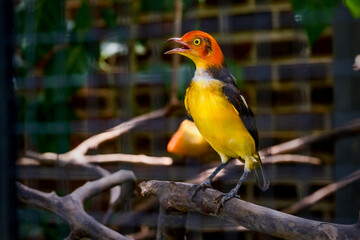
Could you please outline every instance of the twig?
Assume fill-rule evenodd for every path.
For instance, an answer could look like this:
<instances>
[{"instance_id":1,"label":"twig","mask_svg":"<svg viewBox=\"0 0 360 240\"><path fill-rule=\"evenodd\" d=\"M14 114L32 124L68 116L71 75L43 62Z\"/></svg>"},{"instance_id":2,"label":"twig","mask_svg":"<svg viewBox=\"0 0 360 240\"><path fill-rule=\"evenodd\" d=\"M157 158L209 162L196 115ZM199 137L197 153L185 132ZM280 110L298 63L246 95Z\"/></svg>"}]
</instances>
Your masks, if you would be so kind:
<instances>
[{"instance_id":1,"label":"twig","mask_svg":"<svg viewBox=\"0 0 360 240\"><path fill-rule=\"evenodd\" d=\"M144 122L161 117L165 116L175 105L170 105L161 109L148 113L138 116L128 121L122 123L106 131L93 136L87 139L80 144L72 150L66 153L61 154L61 158L70 161L76 161L85 162L83 157L89 149L93 148L97 148L100 144L104 142L115 138L139 125Z\"/></svg>"},{"instance_id":2,"label":"twig","mask_svg":"<svg viewBox=\"0 0 360 240\"><path fill-rule=\"evenodd\" d=\"M298 240L303 240L314 239L321 240L360 239L360 223L353 225L345 225L322 222L310 220L298 217L260 206L238 199L229 200L217 215L216 212L218 204L216 200L222 193L213 189L207 189L204 191L199 191L193 201L190 200L191 196L190 188L194 185L182 183L172 183L164 181L157 181L154 180L140 183L141 190L143 195L156 195L164 207L174 209L181 212L196 212L207 215L214 216L224 220L238 224L252 230L268 234L269 235L285 239Z\"/></svg>"},{"instance_id":3,"label":"twig","mask_svg":"<svg viewBox=\"0 0 360 240\"><path fill-rule=\"evenodd\" d=\"M136 163L140 163L150 165L170 165L173 163L173 159L169 157L156 157L143 155L125 154L118 153L116 154L106 154L90 155L86 155L82 157L85 163L78 163L81 165L86 165L86 163L95 163L99 164L100 163L121 162ZM44 164L54 164L57 160L61 161L61 164L68 164L67 160L60 159L60 158L59 154L51 153L46 153L42 154L30 151L27 151L24 158L28 159L26 160L32 159L36 160ZM20 163L21 165L21 160Z\"/></svg>"},{"instance_id":4,"label":"twig","mask_svg":"<svg viewBox=\"0 0 360 240\"><path fill-rule=\"evenodd\" d=\"M293 154L278 154L280 155L269 156L262 158L262 162L264 165L267 164L271 164L292 163L301 163L306 164L319 165L321 162L319 158L308 156ZM192 183L198 183L203 181L214 171L216 167L212 167L208 169L203 171L193 178L185 182ZM215 179L221 177L225 175L227 171L229 171L235 167L239 166L240 164L242 167L243 163L241 162L236 160L234 164L230 164L225 168L226 172L222 171L218 173Z\"/></svg>"},{"instance_id":5,"label":"twig","mask_svg":"<svg viewBox=\"0 0 360 240\"><path fill-rule=\"evenodd\" d=\"M143 155L123 154L102 154L98 155L89 155L85 156L86 161L90 163L99 163L118 162L139 163L150 165L172 165L173 161L172 158L168 157L156 157Z\"/></svg>"},{"instance_id":6,"label":"twig","mask_svg":"<svg viewBox=\"0 0 360 240\"><path fill-rule=\"evenodd\" d=\"M337 182L328 185L316 191L310 195L301 199L301 200L295 203L282 211L290 214L294 214L307 207L312 205L325 197L350 184L356 181L360 180L360 169L359 169L348 175L341 180Z\"/></svg>"},{"instance_id":7,"label":"twig","mask_svg":"<svg viewBox=\"0 0 360 240\"><path fill-rule=\"evenodd\" d=\"M102 225L86 213L82 204L91 197L110 188L128 181L135 181L136 179L134 175L131 171L121 170L117 172L95 181L89 182L80 187L70 194L63 197L57 196L54 192L50 193L45 193L28 187L20 183L17 183L18 193L18 198L23 202L50 211L54 213L64 220L71 230L71 232L67 239L78 239L84 237L88 237L94 239L118 239L129 240L126 237Z\"/></svg>"},{"instance_id":8,"label":"twig","mask_svg":"<svg viewBox=\"0 0 360 240\"><path fill-rule=\"evenodd\" d=\"M43 153L45 154L38 153L31 151L27 151L26 153L26 157L32 159L34 159L38 161L43 164L57 164L65 166L73 166L71 165L79 166L90 172L94 172L100 177L102 177L110 175L110 172L100 166L88 163L71 162L61 159L61 154L49 153ZM120 186L116 186L110 189L110 201L109 205L111 206L118 198L120 195Z\"/></svg>"},{"instance_id":9,"label":"twig","mask_svg":"<svg viewBox=\"0 0 360 240\"><path fill-rule=\"evenodd\" d=\"M147 227L142 227L141 230L135 233L130 234L126 235L132 239L137 240L141 240L154 239L156 235L156 231L155 230L151 230Z\"/></svg>"},{"instance_id":10,"label":"twig","mask_svg":"<svg viewBox=\"0 0 360 240\"><path fill-rule=\"evenodd\" d=\"M90 137L84 141L76 147L70 151L62 154L58 154L50 152L44 153L42 154L30 151L27 151L25 157L35 159L39 161L44 164L53 164L55 160L63 165L71 163L76 163L85 167L88 162L87 160L93 160L97 157L89 156L85 155L89 149L98 147L102 143L118 137L122 134L147 121L157 118L162 117L169 113L177 105L170 105L158 110L138 116L128 121L122 123L112 128L98 134ZM131 157L131 155L117 155L117 157L127 158L129 157L133 159L129 161L134 161L134 157ZM168 164L170 159L156 159L159 160L164 160ZM148 158L143 162L149 163L150 158ZM104 156L107 157L115 157L115 155Z\"/></svg>"},{"instance_id":11,"label":"twig","mask_svg":"<svg viewBox=\"0 0 360 240\"><path fill-rule=\"evenodd\" d=\"M280 154L276 155L273 155L265 157L261 159L263 164L271 164L290 163L299 163L308 164L317 165L321 164L321 160L319 158L315 157L302 155L294 154Z\"/></svg>"},{"instance_id":12,"label":"twig","mask_svg":"<svg viewBox=\"0 0 360 240\"><path fill-rule=\"evenodd\" d=\"M345 135L349 136L357 134L360 132L360 120L358 119L341 127L336 128L322 133L318 133L299 138L283 143L276 145L263 149L259 152L261 156L268 156L285 153L293 152L299 150L308 146L316 142L319 142L334 139Z\"/></svg>"}]
</instances>

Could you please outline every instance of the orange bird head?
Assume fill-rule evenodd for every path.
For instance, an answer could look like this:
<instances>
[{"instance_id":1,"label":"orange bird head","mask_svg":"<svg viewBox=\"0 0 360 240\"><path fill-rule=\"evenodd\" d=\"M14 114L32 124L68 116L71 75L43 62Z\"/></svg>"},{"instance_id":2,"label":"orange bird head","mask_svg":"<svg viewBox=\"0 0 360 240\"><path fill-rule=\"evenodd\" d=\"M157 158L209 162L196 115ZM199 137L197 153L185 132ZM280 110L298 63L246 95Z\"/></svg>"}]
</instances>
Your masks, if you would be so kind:
<instances>
[{"instance_id":1,"label":"orange bird head","mask_svg":"<svg viewBox=\"0 0 360 240\"><path fill-rule=\"evenodd\" d=\"M171 38L166 41L171 42L175 42L180 44L183 46L180 48L176 48L166 52L163 54L171 54L176 53L187 57L191 59L195 64L197 68L207 69L208 68L217 68L225 66L225 61L221 50L216 41L212 36L207 33L200 31L192 31L187 33L180 38Z\"/></svg>"}]
</instances>

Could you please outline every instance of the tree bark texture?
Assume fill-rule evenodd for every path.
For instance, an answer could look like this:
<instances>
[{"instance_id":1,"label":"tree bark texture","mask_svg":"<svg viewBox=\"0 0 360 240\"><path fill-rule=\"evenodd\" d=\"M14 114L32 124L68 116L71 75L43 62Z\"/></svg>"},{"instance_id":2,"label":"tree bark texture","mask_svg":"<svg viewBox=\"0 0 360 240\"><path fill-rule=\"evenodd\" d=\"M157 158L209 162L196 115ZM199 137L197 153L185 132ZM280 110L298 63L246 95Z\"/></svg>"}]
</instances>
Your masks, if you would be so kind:
<instances>
[{"instance_id":1,"label":"tree bark texture","mask_svg":"<svg viewBox=\"0 0 360 240\"><path fill-rule=\"evenodd\" d=\"M190 200L191 196L191 192L190 188L194 185L183 183L152 180L140 183L143 195L156 195L159 199L162 206L166 208L170 208L182 212L196 212L207 215L214 216L224 220L238 224L252 230L264 233L273 236L285 239L294 240L342 240L347 239L356 240L360 239L360 223L349 225L344 225L311 220L298 217L257 205L238 199L232 199L227 202L217 215L216 211L218 204L216 200L222 193L213 189L208 189L198 192L193 201Z\"/></svg>"}]
</instances>

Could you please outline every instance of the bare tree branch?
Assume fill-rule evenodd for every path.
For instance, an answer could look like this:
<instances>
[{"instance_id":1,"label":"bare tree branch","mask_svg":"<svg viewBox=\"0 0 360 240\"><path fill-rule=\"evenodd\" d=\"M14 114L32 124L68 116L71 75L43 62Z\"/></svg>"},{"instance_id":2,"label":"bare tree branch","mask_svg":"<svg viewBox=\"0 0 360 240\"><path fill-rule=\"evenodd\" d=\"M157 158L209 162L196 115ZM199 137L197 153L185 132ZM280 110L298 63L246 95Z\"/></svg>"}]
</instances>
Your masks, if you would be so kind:
<instances>
[{"instance_id":1,"label":"bare tree branch","mask_svg":"<svg viewBox=\"0 0 360 240\"><path fill-rule=\"evenodd\" d=\"M345 225L322 222L310 220L294 216L254 204L238 199L229 200L217 215L216 212L218 204L216 200L222 193L213 189L207 189L204 191L199 191L193 201L190 200L191 196L191 192L190 188L194 185L182 183L172 183L164 181L157 181L153 180L140 183L141 190L143 195L147 195L152 194L157 196L164 207L174 209L181 212L196 212L207 215L214 216L224 220L238 224L252 230L268 234L269 235L285 239L298 240L303 240L314 239L321 240L360 239L360 223L352 225Z\"/></svg>"},{"instance_id":2,"label":"bare tree branch","mask_svg":"<svg viewBox=\"0 0 360 240\"><path fill-rule=\"evenodd\" d=\"M169 157L157 157L142 155L115 153L117 154L109 154L87 155L83 156L84 163L78 163L86 166L85 162L86 163L104 163L117 162L140 163L150 165L170 165L173 163L173 159ZM60 160L59 154L52 153L48 153L42 154L30 151L27 151L23 158L36 160L44 164L54 164L57 160L61 161L61 164L69 164L65 159ZM22 159L20 157L20 165Z\"/></svg>"},{"instance_id":3,"label":"bare tree branch","mask_svg":"<svg viewBox=\"0 0 360 240\"><path fill-rule=\"evenodd\" d=\"M308 156L293 154L280 154L278 155L263 157L262 158L262 163L265 164L270 164L291 163L302 163L306 164L319 165L321 162L319 158ZM192 183L198 183L203 181L214 171L216 167L212 167L208 169L203 171L193 178L185 182ZM244 164L243 163L239 161L235 161L234 164L229 164L225 170L229 171L233 168L239 166L243 166ZM226 171L221 171L216 175L215 179L224 176L226 173Z\"/></svg>"},{"instance_id":4,"label":"bare tree branch","mask_svg":"<svg viewBox=\"0 0 360 240\"><path fill-rule=\"evenodd\" d=\"M18 197L22 202L53 212L65 221L70 228L71 232L67 239L79 239L85 237L89 237L93 239L118 239L129 240L126 237L106 227L98 222L84 211L83 204L86 200L95 195L110 188L128 181L135 181L136 179L134 175L131 171L121 170L117 172L95 181L89 182L80 187L70 194L63 197L57 196L54 192L46 193L30 188L20 183L17 183Z\"/></svg>"},{"instance_id":5,"label":"bare tree branch","mask_svg":"<svg viewBox=\"0 0 360 240\"><path fill-rule=\"evenodd\" d=\"M132 239L137 240L143 240L154 239L156 236L156 232L157 231L153 230L148 229L150 228L144 227L139 232L127 235L129 237Z\"/></svg>"},{"instance_id":6,"label":"bare tree branch","mask_svg":"<svg viewBox=\"0 0 360 240\"><path fill-rule=\"evenodd\" d=\"M34 158L44 163L50 163L56 160L60 162L65 165L69 162L74 162L85 165L89 161L95 161L102 157L90 156L86 156L87 151L92 148L96 148L102 143L113 139L120 136L124 133L129 131L140 124L150 120L165 116L173 110L178 105L171 104L163 108L152 112L151 112L138 116L128 121L122 123L117 126L95 135L90 137L84 141L76 147L70 151L62 154L51 153L51 152L41 154L29 151L26 153L26 157ZM107 156L102 156L108 160L117 157L123 159L128 159L128 161L133 162L135 157L137 158L138 156L120 154L116 155L112 154ZM163 162L168 163L172 161L170 158L164 159L155 159L147 157L141 157L140 160L141 161L148 164L152 162Z\"/></svg>"},{"instance_id":7,"label":"bare tree branch","mask_svg":"<svg viewBox=\"0 0 360 240\"><path fill-rule=\"evenodd\" d=\"M51 153L47 153L43 154L30 151L26 151L26 157L28 158L35 159L41 163L44 164L54 164L56 163L60 165L67 166L75 165L83 168L90 172L94 172L100 177L102 177L110 175L110 172L100 166L88 163L76 162L69 162L60 158L60 154ZM110 191L110 207L117 200L120 195L120 187L118 186L114 186Z\"/></svg>"},{"instance_id":8,"label":"bare tree branch","mask_svg":"<svg viewBox=\"0 0 360 240\"><path fill-rule=\"evenodd\" d=\"M138 116L128 121L122 123L117 126L93 136L87 139L70 151L60 155L66 159L72 161L85 161L81 158L87 153L87 151L92 148L96 148L102 143L109 140L113 139L130 130L142 123L149 120L165 116L172 109L173 105L168 106L163 108L155 111Z\"/></svg>"},{"instance_id":9,"label":"bare tree branch","mask_svg":"<svg viewBox=\"0 0 360 240\"><path fill-rule=\"evenodd\" d=\"M261 159L263 164L270 164L289 163L301 163L308 164L317 165L321 164L321 160L319 158L315 157L302 155L294 154L280 154L276 155L273 155L265 157Z\"/></svg>"},{"instance_id":10,"label":"bare tree branch","mask_svg":"<svg viewBox=\"0 0 360 240\"><path fill-rule=\"evenodd\" d=\"M293 162L301 163L312 164L318 165L320 163L320 159L307 156L292 154L283 154L273 156L264 158L262 160L264 164L273 164ZM142 215L140 214L144 212L150 209L155 209L157 205L156 200L157 199L151 198L138 205L137 209L130 213L128 213L126 219L131 219L130 222L136 222ZM215 168L210 168L204 171L203 171L193 178L187 181L187 183L198 183L203 181L213 172ZM138 234L134 234L134 239L151 238L155 234L151 231L145 230L140 231ZM237 226L234 230L241 231L248 230L241 226ZM217 175L217 178L223 176L227 173L223 171ZM121 225L125 224L125 220L120 219L117 223ZM228 168L234 168L240 166L233 165L229 165ZM240 161L237 161L236 164L243 165ZM108 221L105 222L108 223ZM204 231L204 229L201 230Z\"/></svg>"},{"instance_id":11,"label":"bare tree branch","mask_svg":"<svg viewBox=\"0 0 360 240\"><path fill-rule=\"evenodd\" d=\"M183 240L186 229L187 213L179 211L175 210L177 209L168 208L164 205L160 205L160 209L159 213L157 229L156 238L158 240Z\"/></svg>"},{"instance_id":12,"label":"bare tree branch","mask_svg":"<svg viewBox=\"0 0 360 240\"><path fill-rule=\"evenodd\" d=\"M261 156L267 156L285 153L293 152L299 150L308 146L316 142L318 142L335 139L342 136L349 136L359 134L360 130L360 120L358 119L343 126L321 133L317 133L299 138L283 143L266 148L259 151Z\"/></svg>"},{"instance_id":13,"label":"bare tree branch","mask_svg":"<svg viewBox=\"0 0 360 240\"><path fill-rule=\"evenodd\" d=\"M312 205L327 196L348 185L356 181L360 180L360 169L359 169L348 175L338 182L332 183L316 191L310 195L301 199L301 200L295 203L287 208L282 211L290 214L294 214L299 211L307 207Z\"/></svg>"},{"instance_id":14,"label":"bare tree branch","mask_svg":"<svg viewBox=\"0 0 360 240\"><path fill-rule=\"evenodd\" d=\"M116 161L125 159L129 162L139 162L147 164L168 165L172 164L172 159L165 157L150 157L142 155L113 154L103 155L87 156L85 155L90 148L96 147L103 142L110 140L117 137L144 122L153 119L167 115L177 105L171 104L162 109L141 115L99 134L93 136L87 139L71 151L63 154L50 153L44 153L42 154L30 151L27 151L25 157L19 159L19 162L32 162L34 159L43 164L59 164L65 166L74 165L82 167L89 171L94 172L102 177L110 175L110 172L97 165L90 164L93 162L106 162L116 160ZM106 214L103 221L107 222L115 210L119 209L119 204L123 204L124 200L120 194L120 186L115 186L110 191L110 200L109 209Z\"/></svg>"}]
</instances>

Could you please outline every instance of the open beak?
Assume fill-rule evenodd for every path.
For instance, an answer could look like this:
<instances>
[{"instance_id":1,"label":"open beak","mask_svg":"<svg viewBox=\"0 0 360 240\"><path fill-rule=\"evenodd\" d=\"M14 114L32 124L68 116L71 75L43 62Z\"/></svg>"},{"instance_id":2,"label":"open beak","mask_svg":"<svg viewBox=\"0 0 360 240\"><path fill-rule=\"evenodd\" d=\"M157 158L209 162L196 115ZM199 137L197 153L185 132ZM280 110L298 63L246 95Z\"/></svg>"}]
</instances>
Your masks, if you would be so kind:
<instances>
[{"instance_id":1,"label":"open beak","mask_svg":"<svg viewBox=\"0 0 360 240\"><path fill-rule=\"evenodd\" d=\"M192 49L189 47L191 46L186 43L182 41L181 42L181 38L171 38L166 41L168 42L175 42L180 44L183 46L180 48L176 48L168 51L163 54L183 53L187 51Z\"/></svg>"}]
</instances>

